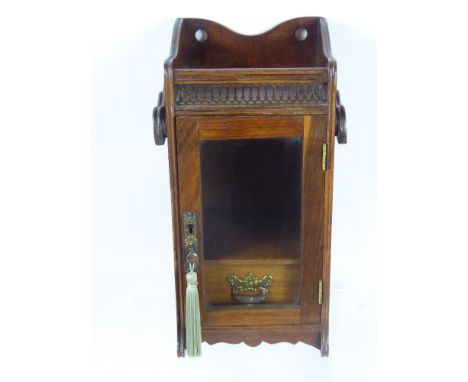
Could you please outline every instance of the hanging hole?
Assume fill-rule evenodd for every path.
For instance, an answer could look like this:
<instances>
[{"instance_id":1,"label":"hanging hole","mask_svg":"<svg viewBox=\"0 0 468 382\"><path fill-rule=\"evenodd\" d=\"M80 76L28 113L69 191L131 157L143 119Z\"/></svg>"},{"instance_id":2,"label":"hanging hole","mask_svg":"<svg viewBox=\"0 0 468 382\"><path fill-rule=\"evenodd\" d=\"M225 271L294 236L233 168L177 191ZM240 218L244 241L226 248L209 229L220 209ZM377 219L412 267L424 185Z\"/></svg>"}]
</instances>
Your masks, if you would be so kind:
<instances>
[{"instance_id":1,"label":"hanging hole","mask_svg":"<svg viewBox=\"0 0 468 382\"><path fill-rule=\"evenodd\" d=\"M195 33L195 37L198 42L202 42L206 41L207 37L207 35L206 31L202 29L198 29Z\"/></svg>"},{"instance_id":2,"label":"hanging hole","mask_svg":"<svg viewBox=\"0 0 468 382\"><path fill-rule=\"evenodd\" d=\"M295 37L300 41L304 41L307 37L308 33L306 29L302 27L299 27L295 32Z\"/></svg>"}]
</instances>

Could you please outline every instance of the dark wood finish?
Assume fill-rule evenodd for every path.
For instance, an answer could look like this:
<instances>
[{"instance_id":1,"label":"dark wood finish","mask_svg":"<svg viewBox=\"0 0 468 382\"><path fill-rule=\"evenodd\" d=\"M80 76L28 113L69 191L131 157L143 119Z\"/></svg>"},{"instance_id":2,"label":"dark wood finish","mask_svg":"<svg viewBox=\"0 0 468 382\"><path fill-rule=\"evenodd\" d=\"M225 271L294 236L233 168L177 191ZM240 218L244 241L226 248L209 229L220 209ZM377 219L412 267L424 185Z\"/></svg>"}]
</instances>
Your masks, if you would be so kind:
<instances>
[{"instance_id":1,"label":"dark wood finish","mask_svg":"<svg viewBox=\"0 0 468 382\"><path fill-rule=\"evenodd\" d=\"M164 93L167 140L168 140L168 152L171 195L172 211L173 237L173 247L176 299L177 340L177 355L180 357L184 356L185 350L183 293L182 289L183 271L180 260L181 248L179 212L180 211L177 163L177 143L175 133L174 95L173 88L174 81L173 76L174 61L177 55L181 27L183 22L182 19L178 19L174 26L170 55L166 61L164 67Z\"/></svg>"},{"instance_id":2,"label":"dark wood finish","mask_svg":"<svg viewBox=\"0 0 468 382\"><path fill-rule=\"evenodd\" d=\"M328 79L328 72L326 68L303 68L305 69L295 68L294 70L282 68L258 69L254 71L247 69L237 69L225 68L223 69L178 69L174 71L175 82L179 84L189 85L198 84L270 84L273 78L274 84L326 84Z\"/></svg>"},{"instance_id":3,"label":"dark wood finish","mask_svg":"<svg viewBox=\"0 0 468 382\"><path fill-rule=\"evenodd\" d=\"M157 106L153 110L153 130L155 142L156 145L163 145L165 142L167 136L167 132L165 124L165 112L163 92L160 92L158 98L158 102Z\"/></svg>"},{"instance_id":4,"label":"dark wood finish","mask_svg":"<svg viewBox=\"0 0 468 382\"><path fill-rule=\"evenodd\" d=\"M293 106L298 107L325 106L327 101L327 86L324 84L313 84L293 83L277 84L273 83L259 84L229 84L224 84L180 85L176 86L175 105L177 110L186 110L197 109L201 107L222 108L238 108L247 106L251 108L286 107Z\"/></svg>"},{"instance_id":5,"label":"dark wood finish","mask_svg":"<svg viewBox=\"0 0 468 382\"><path fill-rule=\"evenodd\" d=\"M203 316L202 330L204 333L205 327L227 327L238 326L242 327L257 326L284 325L295 325L300 324L300 307L279 306L281 307L271 308L268 307L257 309L229 309L205 310Z\"/></svg>"},{"instance_id":6,"label":"dark wood finish","mask_svg":"<svg viewBox=\"0 0 468 382\"><path fill-rule=\"evenodd\" d=\"M289 117L237 117L177 118L177 136L178 142L180 203L181 211L194 211L202 219L200 203L200 162L198 145L201 140L219 140L249 138L253 139L283 137L303 137L305 157L316 154L312 166L306 166L303 178L323 178L321 167L321 149L324 138L324 130L319 117L317 125L313 125L311 117L287 116ZM257 266L246 260L243 265L235 264L231 261L205 261L203 249L200 254L203 264L199 273L199 284L202 297L204 302L213 297L217 299L226 292L227 285L225 278L228 266L230 273L238 273L241 277L250 270L262 277L269 272L275 277L274 287L280 290L274 293L271 302L282 300L292 296L286 294L297 287L295 282L312 283L315 287L302 288L302 300L315 301L304 306L273 308L249 311L244 309L238 310L228 309L220 310L206 309L201 305L202 326L223 326L252 325L261 321L263 325L280 324L298 324L302 322L320 322L320 307L317 302L316 294L320 271L319 267L312 275L301 271L297 266L286 265L274 257L274 248L251 248L259 258L268 256L273 261ZM303 238L304 243L321 236L321 222L323 218L319 209L319 214L304 218L304 224L308 232L315 229L315 235ZM310 242L306 247L303 255L305 265L321 257L321 245ZM210 277L204 281L205 275L213 266L222 274L216 278ZM303 188L303 194L316 194L309 185L305 180ZM215 283L220 281L224 283L213 289ZM323 186L318 193L323 199ZM308 209L303 208L303 217L308 213ZM202 290L210 288L210 292L203 293ZM203 228L199 232L203 236ZM309 149L309 144L314 153ZM315 309L310 308L315 304Z\"/></svg>"},{"instance_id":7,"label":"dark wood finish","mask_svg":"<svg viewBox=\"0 0 468 382\"><path fill-rule=\"evenodd\" d=\"M287 136L294 137L303 137L303 117L278 117L273 118L257 117L220 117L202 118L198 119L199 133L199 140L205 140L214 139L218 140L223 139L244 139L267 138L275 138Z\"/></svg>"},{"instance_id":8,"label":"dark wood finish","mask_svg":"<svg viewBox=\"0 0 468 382\"><path fill-rule=\"evenodd\" d=\"M310 107L304 106L280 107L282 106L272 107L273 106L258 108L246 107L224 108L222 109L218 107L207 106L200 109L188 109L180 108L175 111L175 116L237 116L241 115L248 116L261 116L270 115L274 116L295 115L299 116L321 114L327 114L328 106L324 105Z\"/></svg>"},{"instance_id":9,"label":"dark wood finish","mask_svg":"<svg viewBox=\"0 0 468 382\"><path fill-rule=\"evenodd\" d=\"M197 123L195 119L182 117L177 119L176 137L177 143L177 159L179 200L178 221L182 220L181 212L188 211L196 213L199 223L201 222L201 206L199 181L200 172L199 163L198 136ZM185 291L186 287L185 271L184 266L186 253L180 248L177 257L178 267L180 275L179 285L180 291ZM181 322L185 323L185 299L182 295L178 308ZM198 276L199 293L203 297L203 267L199 267ZM183 234L183 227L179 222L179 239ZM201 243L200 236L200 230L198 230L198 239ZM202 262L203 250L199 255ZM182 240L178 239L181 245ZM179 342L184 341L179 338Z\"/></svg>"},{"instance_id":10,"label":"dark wood finish","mask_svg":"<svg viewBox=\"0 0 468 382\"><path fill-rule=\"evenodd\" d=\"M275 27L269 31L259 35L249 36L241 35L230 30L221 25L211 21L199 19L184 19L180 32L179 53L175 62L177 68L217 69L222 68L295 68L326 67L327 61L322 49L321 19L308 17L290 20ZM299 41L295 36L296 29L303 27L307 30L308 35L306 41ZM207 34L207 39L203 42L197 41L194 37L197 30L204 30Z\"/></svg>"},{"instance_id":11,"label":"dark wood finish","mask_svg":"<svg viewBox=\"0 0 468 382\"><path fill-rule=\"evenodd\" d=\"M272 325L267 327L258 327L254 326L242 327L205 328L203 332L203 340L209 344L214 344L220 342L225 342L233 344L238 344L242 342L250 346L257 346L262 342L272 344L280 342L288 342L294 344L301 342L305 343L320 349L321 345L321 328L316 326L296 325L282 325L276 326Z\"/></svg>"},{"instance_id":12,"label":"dark wood finish","mask_svg":"<svg viewBox=\"0 0 468 382\"><path fill-rule=\"evenodd\" d=\"M224 260L205 260L204 267L206 271L204 300L206 304L211 304L222 305L232 305L233 301L232 299L230 286L227 282L227 277L231 274L235 274L242 277L249 272L253 272L257 276L262 277L266 275L274 275L274 282L262 306L268 306L269 303L286 303L298 305L298 299L295 292L299 289L299 285L301 277L301 270L299 261L291 259L276 259L270 263L260 260ZM243 306L239 304L238 308Z\"/></svg>"},{"instance_id":13,"label":"dark wood finish","mask_svg":"<svg viewBox=\"0 0 468 382\"><path fill-rule=\"evenodd\" d=\"M333 202L333 173L334 147L335 107L337 89L336 88L336 62L331 53L331 47L329 37L328 27L325 19L321 19L320 23L323 47L323 51L328 63L328 109L327 140L327 153L325 166L326 170L325 175L325 180L324 221L325 225L323 242L324 246L323 251L323 300L322 305L321 320L324 326L321 337L321 352L322 356L328 356L329 348L328 338L329 324L330 274L331 248L332 200Z\"/></svg>"},{"instance_id":14,"label":"dark wood finish","mask_svg":"<svg viewBox=\"0 0 468 382\"><path fill-rule=\"evenodd\" d=\"M337 140L339 144L346 144L347 142L346 116L345 107L341 104L340 95L337 90L336 105L336 120L335 135L337 136Z\"/></svg>"},{"instance_id":15,"label":"dark wood finish","mask_svg":"<svg viewBox=\"0 0 468 382\"><path fill-rule=\"evenodd\" d=\"M326 116L304 116L304 123L303 179L302 203L303 207L302 222L303 267L302 294L301 302L302 310L302 322L311 323L320 322L321 307L318 303L318 283L322 276L323 238L323 224L324 212L323 208L324 196L324 171L322 171L322 146L326 141Z\"/></svg>"},{"instance_id":16,"label":"dark wood finish","mask_svg":"<svg viewBox=\"0 0 468 382\"><path fill-rule=\"evenodd\" d=\"M184 301L185 281L181 218L183 212L192 211L198 215L199 265L199 285L203 340L210 344L218 342L246 343L254 347L263 341L273 343L284 341L294 343L301 341L320 349L323 356L328 355L328 323L330 288L330 259L334 141L335 133L342 144L346 142L345 112L336 91L336 62L332 57L326 20L322 18L306 17L287 21L260 35L246 36L238 34L214 22L198 19L178 19L175 25L170 55L165 64L164 98L155 110L155 138L162 144L166 135L168 142L172 207L177 314L177 355L184 356ZM227 259L205 260L203 244L203 221L200 179L200 142L210 140L262 139L299 136L302 140L301 258L297 259L283 256L289 249L254 244L255 260L244 259L242 253ZM277 281L268 297L258 305L252 306L233 303L225 276L234 270L241 276L249 270L261 276L269 272L274 273ZM325 170L322 169L322 144L326 144ZM319 301L318 284L322 280L322 305ZM300 28L306 29L307 37L301 41L301 33ZM301 291L297 298L290 292L296 288Z\"/></svg>"}]
</instances>

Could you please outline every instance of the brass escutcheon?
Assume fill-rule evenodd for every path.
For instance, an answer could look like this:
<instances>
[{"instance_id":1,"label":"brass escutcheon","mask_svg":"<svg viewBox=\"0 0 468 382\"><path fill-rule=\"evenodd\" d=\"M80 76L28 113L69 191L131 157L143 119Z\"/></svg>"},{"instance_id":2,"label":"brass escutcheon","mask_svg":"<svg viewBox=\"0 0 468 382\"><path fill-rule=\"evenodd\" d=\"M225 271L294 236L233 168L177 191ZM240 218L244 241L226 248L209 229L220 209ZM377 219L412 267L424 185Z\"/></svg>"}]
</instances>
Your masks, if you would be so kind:
<instances>
[{"instance_id":1,"label":"brass escutcheon","mask_svg":"<svg viewBox=\"0 0 468 382\"><path fill-rule=\"evenodd\" d=\"M197 225L197 215L193 212L183 212L182 215L183 225L182 229L183 237L183 247L185 259L184 269L187 273L190 269L192 263L193 265L193 270L199 271L198 250Z\"/></svg>"}]
</instances>

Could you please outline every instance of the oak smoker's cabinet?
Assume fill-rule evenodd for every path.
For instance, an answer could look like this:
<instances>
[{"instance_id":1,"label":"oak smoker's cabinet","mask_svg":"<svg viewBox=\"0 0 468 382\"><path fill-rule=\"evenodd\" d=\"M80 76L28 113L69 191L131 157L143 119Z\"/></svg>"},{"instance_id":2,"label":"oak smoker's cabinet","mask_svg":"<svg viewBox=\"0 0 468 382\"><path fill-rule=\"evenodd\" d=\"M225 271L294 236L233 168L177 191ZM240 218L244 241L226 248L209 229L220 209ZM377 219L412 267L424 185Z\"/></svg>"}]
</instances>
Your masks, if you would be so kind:
<instances>
[{"instance_id":1,"label":"oak smoker's cabinet","mask_svg":"<svg viewBox=\"0 0 468 382\"><path fill-rule=\"evenodd\" d=\"M185 275L190 265L194 265L197 271L202 340L210 344L219 342L242 343L254 346L264 341L269 343L302 341L321 350L322 355L328 355L328 320L330 287L330 256L334 145L335 134L339 143L346 143L345 115L336 88L336 63L331 54L327 24L324 18L306 17L287 21L263 34L250 36L240 35L216 23L201 19L178 19L174 28L171 53L165 64L164 91L153 114L156 145L162 145L168 139L172 208L177 309L178 356L185 355Z\"/></svg>"}]
</instances>

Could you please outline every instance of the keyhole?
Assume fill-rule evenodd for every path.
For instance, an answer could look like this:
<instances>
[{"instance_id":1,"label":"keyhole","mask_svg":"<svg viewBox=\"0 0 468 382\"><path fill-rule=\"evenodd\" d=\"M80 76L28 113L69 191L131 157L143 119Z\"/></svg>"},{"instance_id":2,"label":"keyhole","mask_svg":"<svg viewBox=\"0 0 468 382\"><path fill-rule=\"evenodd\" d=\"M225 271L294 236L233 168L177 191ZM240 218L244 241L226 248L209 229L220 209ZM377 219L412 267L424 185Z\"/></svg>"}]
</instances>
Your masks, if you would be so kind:
<instances>
[{"instance_id":1,"label":"keyhole","mask_svg":"<svg viewBox=\"0 0 468 382\"><path fill-rule=\"evenodd\" d=\"M187 226L188 233L191 237L194 233L194 227L192 223L189 223Z\"/></svg>"}]
</instances>

